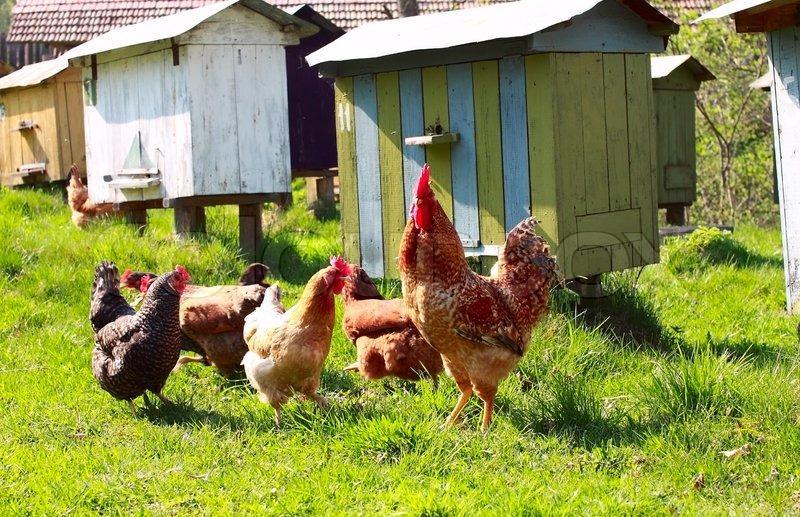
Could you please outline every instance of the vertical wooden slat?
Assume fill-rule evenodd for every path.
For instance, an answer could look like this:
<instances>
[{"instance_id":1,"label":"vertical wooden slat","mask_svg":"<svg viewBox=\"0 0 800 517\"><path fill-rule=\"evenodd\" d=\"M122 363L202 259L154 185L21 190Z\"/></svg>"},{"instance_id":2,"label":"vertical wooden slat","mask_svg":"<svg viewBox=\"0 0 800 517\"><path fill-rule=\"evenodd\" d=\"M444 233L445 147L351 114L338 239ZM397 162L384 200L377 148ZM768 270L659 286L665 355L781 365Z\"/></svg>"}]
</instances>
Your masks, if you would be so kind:
<instances>
[{"instance_id":1,"label":"vertical wooden slat","mask_svg":"<svg viewBox=\"0 0 800 517\"><path fill-rule=\"evenodd\" d=\"M583 255L577 251L578 241L576 217L586 214L586 197L584 177L584 147L581 112L582 108L580 66L581 58L579 54L555 54L555 96L556 138L559 190L558 206L559 212L559 234L561 245L558 249L565 276L569 278L585 273L588 267Z\"/></svg>"},{"instance_id":2,"label":"vertical wooden slat","mask_svg":"<svg viewBox=\"0 0 800 517\"><path fill-rule=\"evenodd\" d=\"M654 225L655 211L652 189L655 184L652 175L651 152L652 148L650 138L652 125L650 117L650 98L652 90L648 67L649 59L647 55L625 54L626 72L626 87L628 107L629 156L631 195L631 207L640 209L643 238L635 248L641 260L634 256L634 264L646 264L654 261L652 239L657 237Z\"/></svg>"},{"instance_id":3,"label":"vertical wooden slat","mask_svg":"<svg viewBox=\"0 0 800 517\"><path fill-rule=\"evenodd\" d=\"M483 61L473 63L473 83L475 104L476 138L478 182L478 200L480 220L480 232L482 244L503 244L505 240L503 186L503 166L502 159L498 65L498 61Z\"/></svg>"},{"instance_id":4,"label":"vertical wooden slat","mask_svg":"<svg viewBox=\"0 0 800 517\"><path fill-rule=\"evenodd\" d=\"M422 68L423 102L425 127L433 126L438 120L445 132L450 131L447 91L447 80L445 66ZM433 189L440 203L448 216L452 219L453 214L450 146L446 145L427 146L425 152L427 161L431 168Z\"/></svg>"},{"instance_id":5,"label":"vertical wooden slat","mask_svg":"<svg viewBox=\"0 0 800 517\"><path fill-rule=\"evenodd\" d=\"M648 198L641 214L642 219L648 218L650 222L648 230L644 235L644 240L647 244L651 263L657 263L659 259L660 242L658 216L658 180L659 176L657 172L657 138L653 115L654 111L654 101L653 96L651 62L648 56L644 54L643 58L645 71L645 89L647 100L647 113L644 118L648 125L648 133L649 140L648 144L649 167L647 171L650 189Z\"/></svg>"},{"instance_id":6,"label":"vertical wooden slat","mask_svg":"<svg viewBox=\"0 0 800 517\"><path fill-rule=\"evenodd\" d=\"M606 141L608 165L609 195L609 209L614 210L620 210L630 208L630 173L629 169L627 113L625 82L625 69L624 56L620 54L603 54L604 74L604 94L606 122Z\"/></svg>"},{"instance_id":7,"label":"vertical wooden slat","mask_svg":"<svg viewBox=\"0 0 800 517\"><path fill-rule=\"evenodd\" d=\"M417 68L399 72L400 103L401 113L402 138L424 135L424 125L422 85L421 71ZM425 152L421 146L403 146L403 155L404 207L408 208L413 198L413 188L421 173L421 169L425 162Z\"/></svg>"},{"instance_id":8,"label":"vertical wooden slat","mask_svg":"<svg viewBox=\"0 0 800 517\"><path fill-rule=\"evenodd\" d=\"M558 205L557 199L556 148L554 114L554 54L539 54L525 57L528 130L529 138L530 187L531 191L532 215L541 221L540 226L543 235L555 251L559 243Z\"/></svg>"},{"instance_id":9,"label":"vertical wooden slat","mask_svg":"<svg viewBox=\"0 0 800 517\"><path fill-rule=\"evenodd\" d=\"M55 95L56 125L54 129L55 134L59 147L59 156L58 165L61 170L68 171L72 162L77 162L77 159L73 159L70 132L67 88L70 83L62 82L54 82L53 86ZM81 168L81 172L84 172Z\"/></svg>"},{"instance_id":10,"label":"vertical wooden slat","mask_svg":"<svg viewBox=\"0 0 800 517\"><path fill-rule=\"evenodd\" d=\"M376 79L379 139L379 156L383 227L384 257L384 277L398 278L397 257L405 222L402 143L401 138L401 121L398 72L377 73Z\"/></svg>"},{"instance_id":11,"label":"vertical wooden slat","mask_svg":"<svg viewBox=\"0 0 800 517\"><path fill-rule=\"evenodd\" d=\"M526 116L525 64L522 55L501 59L499 63L500 81L500 98L502 129L502 139L505 222L505 230L509 231L522 220L530 216L531 212L530 185L528 158L528 130Z\"/></svg>"},{"instance_id":12,"label":"vertical wooden slat","mask_svg":"<svg viewBox=\"0 0 800 517\"><path fill-rule=\"evenodd\" d=\"M366 74L354 77L355 120L357 176L359 207L359 217L361 264L371 276L383 277L385 273L384 259L381 190L380 181L377 112L377 100L374 74Z\"/></svg>"},{"instance_id":13,"label":"vertical wooden slat","mask_svg":"<svg viewBox=\"0 0 800 517\"><path fill-rule=\"evenodd\" d=\"M473 98L472 68L470 64L458 64L447 66L447 79L451 130L460 134L460 142L451 147L453 194L453 222L465 248L477 246L480 238L475 134L475 118Z\"/></svg>"},{"instance_id":14,"label":"vertical wooden slat","mask_svg":"<svg viewBox=\"0 0 800 517\"><path fill-rule=\"evenodd\" d=\"M609 208L609 188L616 188L616 184L609 186L608 163L606 141L606 123L603 62L601 53L586 53L580 55L581 90L583 142L584 178L586 198L586 213L608 212Z\"/></svg>"},{"instance_id":15,"label":"vertical wooden slat","mask_svg":"<svg viewBox=\"0 0 800 517\"><path fill-rule=\"evenodd\" d=\"M361 263L359 230L358 187L356 169L355 138L353 84L353 77L337 78L335 84L335 115L340 191L340 209L344 251L346 259L355 263Z\"/></svg>"}]
</instances>

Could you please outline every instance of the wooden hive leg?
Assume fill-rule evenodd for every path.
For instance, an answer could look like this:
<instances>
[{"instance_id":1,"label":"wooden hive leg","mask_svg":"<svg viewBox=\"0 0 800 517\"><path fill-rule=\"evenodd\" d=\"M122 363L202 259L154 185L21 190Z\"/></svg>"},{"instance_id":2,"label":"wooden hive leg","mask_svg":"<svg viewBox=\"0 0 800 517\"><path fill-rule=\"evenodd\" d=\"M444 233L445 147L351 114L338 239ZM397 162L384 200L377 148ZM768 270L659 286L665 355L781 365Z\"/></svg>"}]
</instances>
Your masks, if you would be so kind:
<instances>
[{"instance_id":1,"label":"wooden hive leg","mask_svg":"<svg viewBox=\"0 0 800 517\"><path fill-rule=\"evenodd\" d=\"M244 205L239 205L239 238L240 248L245 257L252 262L258 261L262 250L263 242L262 220L263 204L246 204Z\"/></svg>"},{"instance_id":2,"label":"wooden hive leg","mask_svg":"<svg viewBox=\"0 0 800 517\"><path fill-rule=\"evenodd\" d=\"M307 203L314 211L316 217L321 218L331 213L335 204L334 197L334 177L321 177L319 178L307 178Z\"/></svg>"},{"instance_id":3,"label":"wooden hive leg","mask_svg":"<svg viewBox=\"0 0 800 517\"><path fill-rule=\"evenodd\" d=\"M667 224L674 226L686 226L686 208L682 205L668 205L666 208L666 220Z\"/></svg>"},{"instance_id":4,"label":"wooden hive leg","mask_svg":"<svg viewBox=\"0 0 800 517\"><path fill-rule=\"evenodd\" d=\"M180 240L189 238L193 235L202 234L206 234L206 219L204 206L190 206L188 207L176 207L174 210L174 225L176 238Z\"/></svg>"},{"instance_id":5,"label":"wooden hive leg","mask_svg":"<svg viewBox=\"0 0 800 517\"><path fill-rule=\"evenodd\" d=\"M148 222L147 212L146 209L137 209L133 210L129 210L124 212L124 218L126 223L130 225L135 226L139 234L143 234Z\"/></svg>"}]
</instances>

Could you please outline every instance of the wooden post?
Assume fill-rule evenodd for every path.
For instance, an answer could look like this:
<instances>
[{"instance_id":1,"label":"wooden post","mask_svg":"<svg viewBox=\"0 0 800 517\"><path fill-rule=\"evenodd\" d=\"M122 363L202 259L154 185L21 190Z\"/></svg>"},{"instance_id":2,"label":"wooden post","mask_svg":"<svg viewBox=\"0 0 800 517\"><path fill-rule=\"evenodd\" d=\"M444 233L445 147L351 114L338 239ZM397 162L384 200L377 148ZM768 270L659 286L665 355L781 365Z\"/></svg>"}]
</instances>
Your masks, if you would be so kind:
<instances>
[{"instance_id":1,"label":"wooden post","mask_svg":"<svg viewBox=\"0 0 800 517\"><path fill-rule=\"evenodd\" d=\"M126 224L132 225L136 227L139 234L143 234L146 227L148 221L147 217L147 213L146 209L140 209L136 210L129 210L124 212L124 216Z\"/></svg>"},{"instance_id":2,"label":"wooden post","mask_svg":"<svg viewBox=\"0 0 800 517\"><path fill-rule=\"evenodd\" d=\"M330 176L329 177L307 178L306 183L307 187L306 198L308 206L314 210L315 217L321 218L331 213L335 205L334 194L334 178Z\"/></svg>"},{"instance_id":3,"label":"wooden post","mask_svg":"<svg viewBox=\"0 0 800 517\"><path fill-rule=\"evenodd\" d=\"M666 221L669 225L676 226L686 226L686 208L682 205L668 205L666 208Z\"/></svg>"},{"instance_id":4,"label":"wooden post","mask_svg":"<svg viewBox=\"0 0 800 517\"><path fill-rule=\"evenodd\" d=\"M263 237L262 222L263 204L247 204L245 205L239 205L239 238L240 248L247 259L253 262L260 261L263 244Z\"/></svg>"},{"instance_id":5,"label":"wooden post","mask_svg":"<svg viewBox=\"0 0 800 517\"><path fill-rule=\"evenodd\" d=\"M186 207L178 207L174 209L174 225L176 238L180 240L189 238L194 234L206 234L206 220L204 207L200 206L188 206Z\"/></svg>"}]
</instances>

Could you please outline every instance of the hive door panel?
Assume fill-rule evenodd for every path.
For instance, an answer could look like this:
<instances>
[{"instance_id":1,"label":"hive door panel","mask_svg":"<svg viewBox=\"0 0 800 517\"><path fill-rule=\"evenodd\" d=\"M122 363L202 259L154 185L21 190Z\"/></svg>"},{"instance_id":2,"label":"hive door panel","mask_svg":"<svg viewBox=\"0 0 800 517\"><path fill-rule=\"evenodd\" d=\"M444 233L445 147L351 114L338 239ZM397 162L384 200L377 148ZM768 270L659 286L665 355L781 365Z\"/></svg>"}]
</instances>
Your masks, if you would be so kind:
<instances>
[{"instance_id":1,"label":"hive door panel","mask_svg":"<svg viewBox=\"0 0 800 517\"><path fill-rule=\"evenodd\" d=\"M466 249L479 247L480 243L480 232L478 204L477 157L475 139L475 120L472 65L468 64L448 65L447 70L448 99L450 130L460 134L460 142L450 145L452 173L453 221L462 243Z\"/></svg>"}]
</instances>

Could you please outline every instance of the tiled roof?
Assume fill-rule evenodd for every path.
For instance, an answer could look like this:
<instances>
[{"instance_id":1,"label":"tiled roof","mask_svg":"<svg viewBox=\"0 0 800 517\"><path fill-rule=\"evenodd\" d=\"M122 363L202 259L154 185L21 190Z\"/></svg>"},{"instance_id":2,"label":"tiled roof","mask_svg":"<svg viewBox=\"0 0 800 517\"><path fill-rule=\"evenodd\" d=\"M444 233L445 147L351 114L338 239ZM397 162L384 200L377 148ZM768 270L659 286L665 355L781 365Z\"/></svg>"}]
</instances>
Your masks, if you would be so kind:
<instances>
[{"instance_id":1,"label":"tiled roof","mask_svg":"<svg viewBox=\"0 0 800 517\"><path fill-rule=\"evenodd\" d=\"M212 3L212 0L17 0L12 12L12 20L8 35L8 41L25 42L45 42L72 46L84 42L117 26L126 25ZM312 0L305 3L343 29L348 30L368 22L397 17L397 0ZM418 0L421 15L512 0ZM660 5L663 10L673 16L681 10L690 9L704 12L723 0L655 0L653 4ZM296 0L267 0L278 7L289 7L303 2Z\"/></svg>"},{"instance_id":2,"label":"tiled roof","mask_svg":"<svg viewBox=\"0 0 800 517\"><path fill-rule=\"evenodd\" d=\"M660 9L675 20L682 12L691 11L701 14L725 2L727 0L652 0L651 3Z\"/></svg>"}]
</instances>

